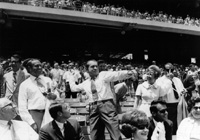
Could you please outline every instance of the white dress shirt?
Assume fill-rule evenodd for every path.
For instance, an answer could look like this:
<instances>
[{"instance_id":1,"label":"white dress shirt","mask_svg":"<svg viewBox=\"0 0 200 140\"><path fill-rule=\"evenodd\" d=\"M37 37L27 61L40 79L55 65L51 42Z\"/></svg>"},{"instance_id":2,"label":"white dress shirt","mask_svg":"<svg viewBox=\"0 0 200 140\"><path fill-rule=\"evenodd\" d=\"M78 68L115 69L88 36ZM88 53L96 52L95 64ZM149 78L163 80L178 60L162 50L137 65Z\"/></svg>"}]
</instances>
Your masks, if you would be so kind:
<instances>
[{"instance_id":1,"label":"white dress shirt","mask_svg":"<svg viewBox=\"0 0 200 140\"><path fill-rule=\"evenodd\" d=\"M20 86L18 99L18 103L19 113L23 121L27 122L30 125L34 123L34 121L31 115L28 110L36 110L34 109L40 110L44 110L45 108L46 103L46 99L44 95L42 93L41 89L39 88L35 79L37 78L31 75L30 77L23 82L22 83ZM40 76L46 84L46 87L48 82L50 86L51 84L51 79L47 77L41 76Z\"/></svg>"},{"instance_id":2,"label":"white dress shirt","mask_svg":"<svg viewBox=\"0 0 200 140\"><path fill-rule=\"evenodd\" d=\"M39 140L39 136L38 135L26 122L20 121L12 120L12 126L15 132L15 138L14 140L16 139L17 140ZM9 125L8 126L8 121L0 120L0 139L3 140L13 140L12 138L12 132Z\"/></svg>"},{"instance_id":3,"label":"white dress shirt","mask_svg":"<svg viewBox=\"0 0 200 140\"><path fill-rule=\"evenodd\" d=\"M164 76L161 77L157 79L157 84L161 86L166 94L166 96L164 98L167 103L178 103L179 101L180 100L175 98L173 89L171 80L164 75ZM172 81L173 81L176 88L177 93L178 92L180 98L181 91L182 93L185 89L182 82L179 78L175 77L173 77Z\"/></svg>"},{"instance_id":4,"label":"white dress shirt","mask_svg":"<svg viewBox=\"0 0 200 140\"><path fill-rule=\"evenodd\" d=\"M103 100L112 99L114 98L113 95L110 84L110 82L112 82L120 80L126 79L132 76L128 74L128 71L124 70L125 71L104 71L100 72L98 76L96 78L94 82L95 82L97 92L99 101ZM75 92L78 91L85 91L87 96L89 97L89 102L93 102L93 99L91 89L91 80L90 78L81 83L82 84L77 85L75 84L74 79L75 78L71 77L70 82L70 86L71 90Z\"/></svg>"},{"instance_id":5,"label":"white dress shirt","mask_svg":"<svg viewBox=\"0 0 200 140\"><path fill-rule=\"evenodd\" d=\"M155 128L152 134L151 139L152 140L166 140L165 135L166 131L165 130L164 123L162 122L158 122L153 119L154 125L155 123Z\"/></svg>"},{"instance_id":6,"label":"white dress shirt","mask_svg":"<svg viewBox=\"0 0 200 140\"><path fill-rule=\"evenodd\" d=\"M61 123L55 120L55 121L59 128L63 136L64 136L64 123Z\"/></svg>"}]
</instances>

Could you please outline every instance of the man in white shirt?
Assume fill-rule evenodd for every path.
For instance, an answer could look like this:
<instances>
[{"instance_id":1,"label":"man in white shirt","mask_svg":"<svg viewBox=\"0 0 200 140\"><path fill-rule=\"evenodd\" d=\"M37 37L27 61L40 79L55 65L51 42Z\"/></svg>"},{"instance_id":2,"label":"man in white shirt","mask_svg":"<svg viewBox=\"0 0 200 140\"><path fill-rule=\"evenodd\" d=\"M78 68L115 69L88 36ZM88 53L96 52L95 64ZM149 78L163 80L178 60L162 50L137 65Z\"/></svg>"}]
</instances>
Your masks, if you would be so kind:
<instances>
[{"instance_id":1,"label":"man in white shirt","mask_svg":"<svg viewBox=\"0 0 200 140\"><path fill-rule=\"evenodd\" d=\"M72 92L69 84L69 80L71 76L73 76L76 83L77 84L79 83L81 76L79 71L75 68L74 67L74 63L72 62L70 62L68 66L68 70L64 73L63 78L64 81L66 85L66 98L72 98L70 97L75 98L77 98L77 92Z\"/></svg>"},{"instance_id":2,"label":"man in white shirt","mask_svg":"<svg viewBox=\"0 0 200 140\"><path fill-rule=\"evenodd\" d=\"M23 82L20 86L19 90L18 105L19 109L19 113L23 121L27 122L36 132L39 132L43 119L44 116L47 99L54 99L56 98L54 94L49 94L51 90L51 86L52 82L50 78L42 75L42 71L41 62L37 59L30 59L27 63L26 67L28 72L30 73L30 77ZM53 95L54 97L54 98L52 97Z\"/></svg>"},{"instance_id":3,"label":"man in white shirt","mask_svg":"<svg viewBox=\"0 0 200 140\"><path fill-rule=\"evenodd\" d=\"M3 140L38 140L39 138L38 134L26 123L27 122L14 120L12 119L17 115L16 112L16 107L15 109L13 102L6 98L0 98L0 139Z\"/></svg>"},{"instance_id":4,"label":"man in white shirt","mask_svg":"<svg viewBox=\"0 0 200 140\"><path fill-rule=\"evenodd\" d=\"M110 135L111 139L116 140L120 140L122 139L120 133L118 121L118 116L116 112L116 108L114 104L113 98L113 93L111 89L110 82L127 79L134 75L136 73L133 71L113 71L107 72L109 71L103 71L99 73L98 64L99 63L95 60L89 60L86 64L86 68L90 76L91 77L80 84L76 85L75 82L71 76L70 85L72 91L85 91L87 96L88 96L89 108L89 117L91 133L90 134L92 140L104 140L105 138L105 127L107 128Z\"/></svg>"},{"instance_id":5,"label":"man in white shirt","mask_svg":"<svg viewBox=\"0 0 200 140\"><path fill-rule=\"evenodd\" d=\"M161 77L157 79L157 83L160 84L166 94L166 96L164 98L165 102L166 100L168 111L168 117L173 123L173 135L177 134L176 133L177 127L177 108L181 94L185 93L186 91L181 80L173 75L173 65L171 63L167 63L166 65L165 63L164 73L165 74Z\"/></svg>"}]
</instances>

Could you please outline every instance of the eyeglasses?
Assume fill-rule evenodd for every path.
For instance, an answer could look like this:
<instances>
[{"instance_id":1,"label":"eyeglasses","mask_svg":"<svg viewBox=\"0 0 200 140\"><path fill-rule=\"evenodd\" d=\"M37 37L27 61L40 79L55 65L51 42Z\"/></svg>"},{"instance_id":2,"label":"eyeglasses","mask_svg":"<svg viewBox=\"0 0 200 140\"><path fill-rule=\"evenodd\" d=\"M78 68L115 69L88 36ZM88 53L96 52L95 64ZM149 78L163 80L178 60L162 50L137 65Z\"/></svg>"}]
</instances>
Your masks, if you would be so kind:
<instances>
[{"instance_id":1,"label":"eyeglasses","mask_svg":"<svg viewBox=\"0 0 200 140\"><path fill-rule=\"evenodd\" d=\"M12 104L14 103L10 103L1 108L1 112L2 111L9 106L12 107L13 110L15 110L16 114L19 114L18 110L16 106L17 105Z\"/></svg>"},{"instance_id":2,"label":"eyeglasses","mask_svg":"<svg viewBox=\"0 0 200 140\"><path fill-rule=\"evenodd\" d=\"M200 106L195 106L193 107L195 111L196 110L200 109Z\"/></svg>"},{"instance_id":3,"label":"eyeglasses","mask_svg":"<svg viewBox=\"0 0 200 140\"><path fill-rule=\"evenodd\" d=\"M163 109L158 111L161 113L163 113L167 112L167 109Z\"/></svg>"}]
</instances>

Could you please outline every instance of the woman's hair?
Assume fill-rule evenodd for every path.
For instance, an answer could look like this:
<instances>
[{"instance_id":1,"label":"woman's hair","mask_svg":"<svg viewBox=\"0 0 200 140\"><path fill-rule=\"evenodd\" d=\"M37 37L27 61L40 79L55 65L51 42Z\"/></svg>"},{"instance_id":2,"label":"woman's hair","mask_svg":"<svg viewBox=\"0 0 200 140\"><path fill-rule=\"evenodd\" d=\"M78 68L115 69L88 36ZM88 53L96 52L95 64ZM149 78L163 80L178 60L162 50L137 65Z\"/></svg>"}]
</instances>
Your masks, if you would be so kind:
<instances>
[{"instance_id":1,"label":"woman's hair","mask_svg":"<svg viewBox=\"0 0 200 140\"><path fill-rule=\"evenodd\" d=\"M150 69L154 71L154 75L156 79L161 75L161 71L159 67L155 65L152 65L147 68Z\"/></svg>"},{"instance_id":2,"label":"woman's hair","mask_svg":"<svg viewBox=\"0 0 200 140\"><path fill-rule=\"evenodd\" d=\"M191 112L192 108L196 105L195 104L200 102L200 97L196 97L194 98L192 97L188 102L188 111ZM191 115L192 114L190 114L190 115Z\"/></svg>"},{"instance_id":3,"label":"woman's hair","mask_svg":"<svg viewBox=\"0 0 200 140\"><path fill-rule=\"evenodd\" d=\"M135 133L138 127L139 128L142 124L143 126L145 125L149 125L149 120L145 112L135 109L130 111L129 111L124 114L123 114L121 122L121 127L122 125L121 130L122 134L127 138L132 138Z\"/></svg>"}]
</instances>

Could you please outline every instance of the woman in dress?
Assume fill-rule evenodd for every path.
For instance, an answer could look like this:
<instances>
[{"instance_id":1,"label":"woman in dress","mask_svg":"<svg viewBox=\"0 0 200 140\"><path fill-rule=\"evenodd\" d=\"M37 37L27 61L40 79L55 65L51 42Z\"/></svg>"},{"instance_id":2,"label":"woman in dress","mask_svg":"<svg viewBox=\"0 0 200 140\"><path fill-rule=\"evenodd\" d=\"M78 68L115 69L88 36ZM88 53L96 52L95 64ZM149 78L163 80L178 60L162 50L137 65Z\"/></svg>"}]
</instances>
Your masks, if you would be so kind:
<instances>
[{"instance_id":1,"label":"woman in dress","mask_svg":"<svg viewBox=\"0 0 200 140\"><path fill-rule=\"evenodd\" d=\"M148 128L149 124L149 120L145 112L135 109L130 111L129 111L124 114L123 114L120 126L120 130L123 135L127 138L130 138L136 140L147 140L148 132L149 132Z\"/></svg>"},{"instance_id":2,"label":"woman in dress","mask_svg":"<svg viewBox=\"0 0 200 140\"><path fill-rule=\"evenodd\" d=\"M176 140L200 140L200 97L195 97L197 98L191 98L193 99L189 100L188 105L188 109L190 113L187 118L183 119L178 127L177 133L177 137Z\"/></svg>"},{"instance_id":3,"label":"woman in dress","mask_svg":"<svg viewBox=\"0 0 200 140\"><path fill-rule=\"evenodd\" d=\"M148 117L151 116L150 109L150 105L153 100L156 100L163 97L165 95L163 90L162 90L161 86L156 83L157 78L160 76L161 72L159 67L155 65L152 65L148 67L147 72L147 80L140 84L138 86L136 90L136 95L135 99L134 108L136 108L143 111L147 114Z\"/></svg>"}]
</instances>

